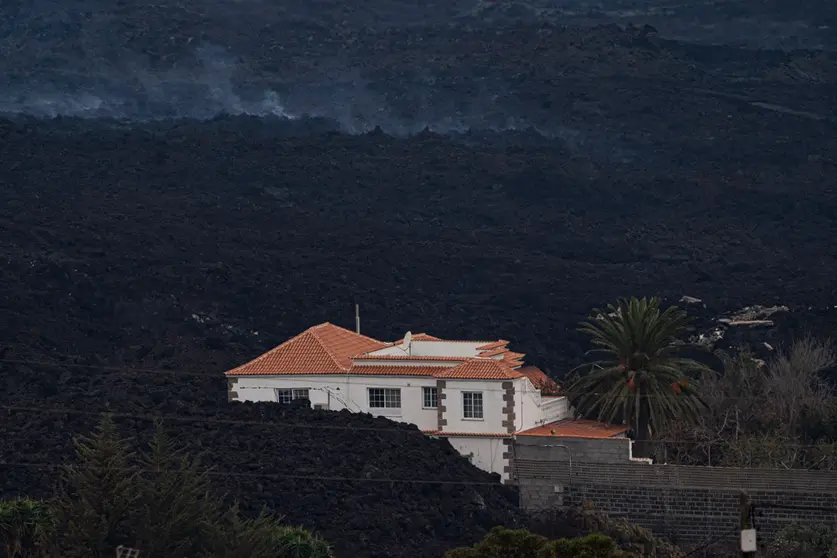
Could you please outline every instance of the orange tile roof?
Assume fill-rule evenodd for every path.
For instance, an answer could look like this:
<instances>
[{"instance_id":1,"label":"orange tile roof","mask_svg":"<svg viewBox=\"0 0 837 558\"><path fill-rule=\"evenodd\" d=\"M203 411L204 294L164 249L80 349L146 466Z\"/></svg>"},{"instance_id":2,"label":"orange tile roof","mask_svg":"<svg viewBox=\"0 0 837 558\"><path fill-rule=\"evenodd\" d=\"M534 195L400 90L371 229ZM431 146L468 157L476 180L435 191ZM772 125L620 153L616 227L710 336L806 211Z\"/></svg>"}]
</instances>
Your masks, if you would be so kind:
<instances>
[{"instance_id":1,"label":"orange tile roof","mask_svg":"<svg viewBox=\"0 0 837 558\"><path fill-rule=\"evenodd\" d=\"M510 351L506 353L505 353L503 357L504 360L509 361L514 361L521 360L524 356L525 358L525 354Z\"/></svg>"},{"instance_id":2,"label":"orange tile roof","mask_svg":"<svg viewBox=\"0 0 837 558\"><path fill-rule=\"evenodd\" d=\"M616 425L583 419L566 419L556 422L539 426L516 434L520 436L572 437L574 438L605 439L613 438L626 432L629 428L625 426Z\"/></svg>"},{"instance_id":3,"label":"orange tile roof","mask_svg":"<svg viewBox=\"0 0 837 558\"><path fill-rule=\"evenodd\" d=\"M415 361L442 361L457 362L466 360L470 357L442 356L421 356L399 355L381 355L359 354L353 357L353 360L370 360Z\"/></svg>"},{"instance_id":4,"label":"orange tile roof","mask_svg":"<svg viewBox=\"0 0 837 558\"><path fill-rule=\"evenodd\" d=\"M550 378L541 370L538 367L529 365L518 369L519 372L529 379L535 388L540 389L549 389L553 391L559 390L560 386L555 381Z\"/></svg>"},{"instance_id":5,"label":"orange tile roof","mask_svg":"<svg viewBox=\"0 0 837 558\"><path fill-rule=\"evenodd\" d=\"M493 349L480 352L479 355L481 357L491 357L510 352L508 348L504 346L505 347L500 347Z\"/></svg>"},{"instance_id":6,"label":"orange tile roof","mask_svg":"<svg viewBox=\"0 0 837 558\"><path fill-rule=\"evenodd\" d=\"M444 366L421 366L387 365L353 365L348 372L349 374L362 375L378 375L401 376L423 376L432 377L439 373L450 369L450 367Z\"/></svg>"},{"instance_id":7,"label":"orange tile roof","mask_svg":"<svg viewBox=\"0 0 837 558\"><path fill-rule=\"evenodd\" d=\"M493 349L507 345L510 341L500 339L500 340L489 342L483 345L476 347L477 351L485 351Z\"/></svg>"},{"instance_id":8,"label":"orange tile roof","mask_svg":"<svg viewBox=\"0 0 837 558\"><path fill-rule=\"evenodd\" d=\"M422 376L456 379L506 380L520 378L522 374L512 368L523 365L518 359L523 354L510 352L504 347L509 341L501 340L482 345L489 354L504 354L506 360L478 357L383 355L371 355L367 353L394 345L385 343L327 322L312 327L260 356L225 373L230 376L261 375L348 374L365 375ZM424 361L439 362L436 366L430 365L408 366L398 361ZM412 339L433 341L442 340L419 332ZM378 365L361 363L375 360L395 362Z\"/></svg>"},{"instance_id":9,"label":"orange tile roof","mask_svg":"<svg viewBox=\"0 0 837 558\"><path fill-rule=\"evenodd\" d=\"M470 359L457 366L446 370L435 375L438 378L461 379L485 379L489 380L498 379L514 379L522 377L520 373L512 369L504 362L492 359L478 359Z\"/></svg>"},{"instance_id":10,"label":"orange tile roof","mask_svg":"<svg viewBox=\"0 0 837 558\"><path fill-rule=\"evenodd\" d=\"M351 358L358 354L382 348L387 344L327 322L312 327L260 356L225 373L232 376L245 375L282 375L346 373L352 366Z\"/></svg>"},{"instance_id":11,"label":"orange tile roof","mask_svg":"<svg viewBox=\"0 0 837 558\"><path fill-rule=\"evenodd\" d=\"M422 332L423 333L417 333L412 335L412 341L443 341L442 339L438 338ZM404 343L404 338L399 340L392 343L394 345L398 345Z\"/></svg>"}]
</instances>

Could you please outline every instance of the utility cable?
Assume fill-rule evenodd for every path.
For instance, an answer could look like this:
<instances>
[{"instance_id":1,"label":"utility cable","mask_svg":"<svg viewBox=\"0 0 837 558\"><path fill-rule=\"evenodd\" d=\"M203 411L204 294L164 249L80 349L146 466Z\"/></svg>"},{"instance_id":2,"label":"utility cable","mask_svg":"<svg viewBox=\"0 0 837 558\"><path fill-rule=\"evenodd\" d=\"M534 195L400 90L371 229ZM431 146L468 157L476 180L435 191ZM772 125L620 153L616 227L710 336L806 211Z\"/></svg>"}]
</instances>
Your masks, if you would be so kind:
<instances>
[{"instance_id":1,"label":"utility cable","mask_svg":"<svg viewBox=\"0 0 837 558\"><path fill-rule=\"evenodd\" d=\"M716 537L714 537L704 544L701 545L684 555L684 558L687 558L696 554L710 547L721 542L725 541L728 537L736 532L740 531L740 527L736 526L736 527L721 535Z\"/></svg>"},{"instance_id":2,"label":"utility cable","mask_svg":"<svg viewBox=\"0 0 837 558\"><path fill-rule=\"evenodd\" d=\"M223 471L214 471L210 469L203 472L210 476L244 478L259 478L279 480L301 480L331 482L362 482L402 484L471 486L489 486L496 487L503 486L496 482L478 481L461 481L434 479L402 479L359 477L305 475L274 473L247 473ZM101 471L148 472L158 474L172 473L177 474L178 470L159 470L141 467L113 468L95 467L80 465L37 462L8 462L0 461L0 467L18 467L50 470L63 469L77 469L97 471Z\"/></svg>"}]
</instances>

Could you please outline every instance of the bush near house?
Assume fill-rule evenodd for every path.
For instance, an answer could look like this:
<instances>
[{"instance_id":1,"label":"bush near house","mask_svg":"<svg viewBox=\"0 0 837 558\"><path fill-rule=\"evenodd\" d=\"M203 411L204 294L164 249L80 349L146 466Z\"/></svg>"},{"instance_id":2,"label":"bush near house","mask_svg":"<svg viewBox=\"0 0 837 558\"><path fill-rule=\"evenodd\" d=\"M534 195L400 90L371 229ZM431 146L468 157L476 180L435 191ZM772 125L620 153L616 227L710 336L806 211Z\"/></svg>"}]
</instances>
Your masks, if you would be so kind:
<instances>
[{"instance_id":1,"label":"bush near house","mask_svg":"<svg viewBox=\"0 0 837 558\"><path fill-rule=\"evenodd\" d=\"M631 558L638 555L620 550L613 539L602 535L588 535L583 538L551 540L540 535L534 534L524 529L510 530L503 527L495 527L486 535L484 539L472 547L455 549L445 553L445 558Z\"/></svg>"},{"instance_id":2,"label":"bush near house","mask_svg":"<svg viewBox=\"0 0 837 558\"><path fill-rule=\"evenodd\" d=\"M765 554L766 558L837 558L837 530L832 526L820 524L807 525L801 524L792 524L779 531L766 549Z\"/></svg>"},{"instance_id":3,"label":"bush near house","mask_svg":"<svg viewBox=\"0 0 837 558\"><path fill-rule=\"evenodd\" d=\"M458 548L447 553L444 558L674 558L684 558L685 553L675 546L654 536L650 530L631 524L627 520L610 518L604 512L594 509L590 502L584 502L581 507L564 510L553 510L539 514L531 519L530 530L512 530L501 527L494 528L482 541L472 547Z\"/></svg>"},{"instance_id":4,"label":"bush near house","mask_svg":"<svg viewBox=\"0 0 837 558\"><path fill-rule=\"evenodd\" d=\"M595 509L591 502L585 500L580 507L561 510L552 510L536 514L532 519L529 526L532 531L550 539L575 538L589 534L599 534L613 539L621 550L628 552L628 556L641 556L645 558L684 558L684 552L670 543L657 537L649 529L629 523L625 518L611 518L605 512Z\"/></svg>"},{"instance_id":5,"label":"bush near house","mask_svg":"<svg viewBox=\"0 0 837 558\"><path fill-rule=\"evenodd\" d=\"M303 528L297 527L281 527L274 531L271 547L275 552L274 556L280 556L284 558L330 558L332 554L331 548L327 542L315 536Z\"/></svg>"},{"instance_id":6,"label":"bush near house","mask_svg":"<svg viewBox=\"0 0 837 558\"><path fill-rule=\"evenodd\" d=\"M723 374L702 377L702 393L707 405L696 421L691 419L673 423L664 431L658 433L659 438L677 442L656 444L655 452L659 461L687 465L706 465L732 467L770 467L835 470L837 465L837 397L827 375L837 364L837 352L830 341L803 337L786 348L779 348L769 357L759 361L749 350L740 350L733 354L717 352L723 364Z\"/></svg>"},{"instance_id":7,"label":"bush near house","mask_svg":"<svg viewBox=\"0 0 837 558\"><path fill-rule=\"evenodd\" d=\"M66 469L54 501L45 503L24 499L0 502L0 532L5 558L36 558L56 553L64 558L111 558L119 545L138 548L144 558L332 558L329 544L301 528L281 525L278 518L263 514L253 519L243 518L236 504L229 508L214 492L209 471L175 445L159 424L146 453L130 451L126 440L120 438L111 419L105 415L94 434L76 441L78 462Z\"/></svg>"}]
</instances>

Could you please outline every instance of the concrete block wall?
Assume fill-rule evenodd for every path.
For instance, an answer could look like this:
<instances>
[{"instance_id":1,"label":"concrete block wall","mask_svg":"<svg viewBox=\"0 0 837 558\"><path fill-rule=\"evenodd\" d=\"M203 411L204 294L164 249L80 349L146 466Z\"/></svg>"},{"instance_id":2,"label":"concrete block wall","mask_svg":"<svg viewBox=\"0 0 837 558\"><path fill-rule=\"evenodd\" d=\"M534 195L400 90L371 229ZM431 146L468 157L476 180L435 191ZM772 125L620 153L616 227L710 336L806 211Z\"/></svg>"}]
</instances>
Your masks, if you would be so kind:
<instances>
[{"instance_id":1,"label":"concrete block wall","mask_svg":"<svg viewBox=\"0 0 837 558\"><path fill-rule=\"evenodd\" d=\"M837 473L822 471L696 467L651 464L631 459L626 440L601 440L534 438L523 441L521 436L515 442L514 479L519 487L522 507L532 511L567 505L576 505L587 499L613 517L623 517L669 538L687 549L726 534L728 545L736 544L739 515L739 495L742 490L747 492L757 508L757 526L762 540L766 541L779 529L795 520L837 524L837 514L830 510L837 509ZM768 507L772 503L813 509L782 510ZM571 450L555 447L564 445Z\"/></svg>"},{"instance_id":2,"label":"concrete block wall","mask_svg":"<svg viewBox=\"0 0 837 558\"><path fill-rule=\"evenodd\" d=\"M515 448L520 448L519 455L524 459L534 459L546 461L569 461L570 457L574 462L615 463L630 463L631 441L627 438L591 439L584 438L520 436L515 439Z\"/></svg>"}]
</instances>

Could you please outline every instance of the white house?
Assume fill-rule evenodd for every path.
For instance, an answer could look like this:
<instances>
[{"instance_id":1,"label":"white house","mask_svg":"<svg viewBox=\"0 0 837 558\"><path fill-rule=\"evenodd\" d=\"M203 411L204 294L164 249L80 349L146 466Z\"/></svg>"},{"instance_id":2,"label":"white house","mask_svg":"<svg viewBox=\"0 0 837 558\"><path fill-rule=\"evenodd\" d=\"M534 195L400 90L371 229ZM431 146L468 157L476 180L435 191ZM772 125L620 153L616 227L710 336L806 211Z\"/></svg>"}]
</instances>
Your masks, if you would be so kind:
<instances>
[{"instance_id":1,"label":"white house","mask_svg":"<svg viewBox=\"0 0 837 558\"><path fill-rule=\"evenodd\" d=\"M510 351L506 340L453 341L440 339L426 334L408 334L397 342L383 342L328 323L312 327L253 360L227 372L229 399L233 401L268 401L287 402L301 398L308 399L315 408L365 412L416 425L428 435L447 438L454 447L482 469L500 474L504 480L510 477L513 436L547 430L554 436L575 436L580 427L588 433L598 428L597 424L572 419L567 399L559 393L559 387L537 367L524 365L523 354ZM604 436L611 437L625 430L611 427Z\"/></svg>"}]
</instances>

